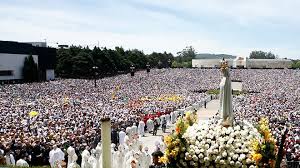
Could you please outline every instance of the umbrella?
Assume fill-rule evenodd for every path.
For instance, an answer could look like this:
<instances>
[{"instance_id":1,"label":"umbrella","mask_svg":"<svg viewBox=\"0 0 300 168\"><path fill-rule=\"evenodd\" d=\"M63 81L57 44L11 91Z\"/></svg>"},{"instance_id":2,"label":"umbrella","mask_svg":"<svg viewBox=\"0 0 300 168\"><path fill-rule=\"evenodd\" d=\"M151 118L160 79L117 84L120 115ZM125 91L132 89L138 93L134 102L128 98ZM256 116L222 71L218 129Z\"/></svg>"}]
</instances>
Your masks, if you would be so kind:
<instances>
[{"instance_id":1,"label":"umbrella","mask_svg":"<svg viewBox=\"0 0 300 168\"><path fill-rule=\"evenodd\" d=\"M34 117L40 114L36 111L32 111L30 112L29 113L30 118L31 117Z\"/></svg>"}]
</instances>

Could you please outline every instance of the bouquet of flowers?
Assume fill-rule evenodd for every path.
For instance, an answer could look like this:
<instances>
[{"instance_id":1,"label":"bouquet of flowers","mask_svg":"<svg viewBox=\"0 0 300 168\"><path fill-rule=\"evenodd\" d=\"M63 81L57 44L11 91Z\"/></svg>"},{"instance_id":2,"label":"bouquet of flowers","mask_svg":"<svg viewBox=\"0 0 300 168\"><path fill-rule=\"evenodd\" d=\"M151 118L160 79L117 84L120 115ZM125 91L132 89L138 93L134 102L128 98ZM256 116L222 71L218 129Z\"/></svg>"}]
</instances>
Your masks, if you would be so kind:
<instances>
[{"instance_id":1,"label":"bouquet of flowers","mask_svg":"<svg viewBox=\"0 0 300 168\"><path fill-rule=\"evenodd\" d=\"M184 117L179 118L175 126L175 131L172 135L165 136L164 141L167 147L165 151L165 152L164 156L160 158L160 161L164 163L168 164L168 167L176 167L180 166L178 165L180 158L182 158L184 153L186 150L187 143L183 136L189 126L193 125L197 120L197 116L196 113L190 112L186 112Z\"/></svg>"},{"instance_id":2,"label":"bouquet of flowers","mask_svg":"<svg viewBox=\"0 0 300 168\"><path fill-rule=\"evenodd\" d=\"M262 118L259 122L257 128L257 129L263 138L261 140L255 139L252 142L253 153L251 154L253 159L259 167L263 167L270 168L275 167L275 163L277 150L276 142L272 135L270 131L268 119L264 118Z\"/></svg>"}]
</instances>

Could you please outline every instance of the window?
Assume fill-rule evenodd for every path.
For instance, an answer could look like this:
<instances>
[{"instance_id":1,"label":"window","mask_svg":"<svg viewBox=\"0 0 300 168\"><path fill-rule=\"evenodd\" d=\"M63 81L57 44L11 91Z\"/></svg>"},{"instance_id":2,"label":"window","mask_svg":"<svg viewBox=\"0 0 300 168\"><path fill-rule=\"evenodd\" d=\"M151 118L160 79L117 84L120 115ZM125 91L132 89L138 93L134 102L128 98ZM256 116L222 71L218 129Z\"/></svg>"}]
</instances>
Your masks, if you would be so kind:
<instances>
[{"instance_id":1,"label":"window","mask_svg":"<svg viewBox=\"0 0 300 168\"><path fill-rule=\"evenodd\" d=\"M0 76L12 76L13 75L13 71L9 70L0 70Z\"/></svg>"}]
</instances>

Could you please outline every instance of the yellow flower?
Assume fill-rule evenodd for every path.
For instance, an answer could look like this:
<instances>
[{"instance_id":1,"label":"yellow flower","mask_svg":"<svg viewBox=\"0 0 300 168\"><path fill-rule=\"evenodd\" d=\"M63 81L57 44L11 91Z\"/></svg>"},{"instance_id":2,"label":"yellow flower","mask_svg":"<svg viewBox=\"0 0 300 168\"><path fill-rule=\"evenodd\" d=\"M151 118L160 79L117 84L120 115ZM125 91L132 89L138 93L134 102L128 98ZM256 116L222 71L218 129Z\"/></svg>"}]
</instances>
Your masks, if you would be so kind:
<instances>
[{"instance_id":1,"label":"yellow flower","mask_svg":"<svg viewBox=\"0 0 300 168\"><path fill-rule=\"evenodd\" d=\"M164 139L165 144L168 145L172 142L172 137L170 136L165 136Z\"/></svg>"},{"instance_id":2,"label":"yellow flower","mask_svg":"<svg viewBox=\"0 0 300 168\"><path fill-rule=\"evenodd\" d=\"M259 142L257 139L255 139L251 142L251 146L254 151L258 151L260 149Z\"/></svg>"},{"instance_id":3,"label":"yellow flower","mask_svg":"<svg viewBox=\"0 0 300 168\"><path fill-rule=\"evenodd\" d=\"M260 163L258 162L262 159L262 155L258 153L254 153L252 154L252 158L256 163Z\"/></svg>"},{"instance_id":4,"label":"yellow flower","mask_svg":"<svg viewBox=\"0 0 300 168\"><path fill-rule=\"evenodd\" d=\"M160 163L166 163L164 164L168 163L169 160L168 159L166 156L162 156L164 157L160 157L159 160Z\"/></svg>"}]
</instances>

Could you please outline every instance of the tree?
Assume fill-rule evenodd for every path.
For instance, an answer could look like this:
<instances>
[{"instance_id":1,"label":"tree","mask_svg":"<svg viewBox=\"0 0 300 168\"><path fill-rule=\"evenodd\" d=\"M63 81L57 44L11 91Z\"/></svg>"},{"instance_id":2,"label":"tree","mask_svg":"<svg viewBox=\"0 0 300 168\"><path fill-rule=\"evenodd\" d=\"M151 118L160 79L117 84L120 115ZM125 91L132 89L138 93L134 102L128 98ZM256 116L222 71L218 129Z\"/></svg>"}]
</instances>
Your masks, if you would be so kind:
<instances>
[{"instance_id":1,"label":"tree","mask_svg":"<svg viewBox=\"0 0 300 168\"><path fill-rule=\"evenodd\" d=\"M196 57L196 53L194 48L191 46L187 46L186 48L181 51L177 53L179 57L182 57L184 62L186 61L190 61L192 59Z\"/></svg>"},{"instance_id":2,"label":"tree","mask_svg":"<svg viewBox=\"0 0 300 168\"><path fill-rule=\"evenodd\" d=\"M32 55L29 55L29 56L25 58L24 63L23 70L22 68L23 79L28 82L33 82L38 80L38 67L36 63L35 63L33 58Z\"/></svg>"},{"instance_id":3,"label":"tree","mask_svg":"<svg viewBox=\"0 0 300 168\"><path fill-rule=\"evenodd\" d=\"M296 61L298 60L294 60L292 66L292 68L300 68L300 60Z\"/></svg>"},{"instance_id":4,"label":"tree","mask_svg":"<svg viewBox=\"0 0 300 168\"><path fill-rule=\"evenodd\" d=\"M249 58L252 59L274 59L277 57L272 53L270 52L266 53L268 52L258 51L252 51L250 54Z\"/></svg>"}]
</instances>

